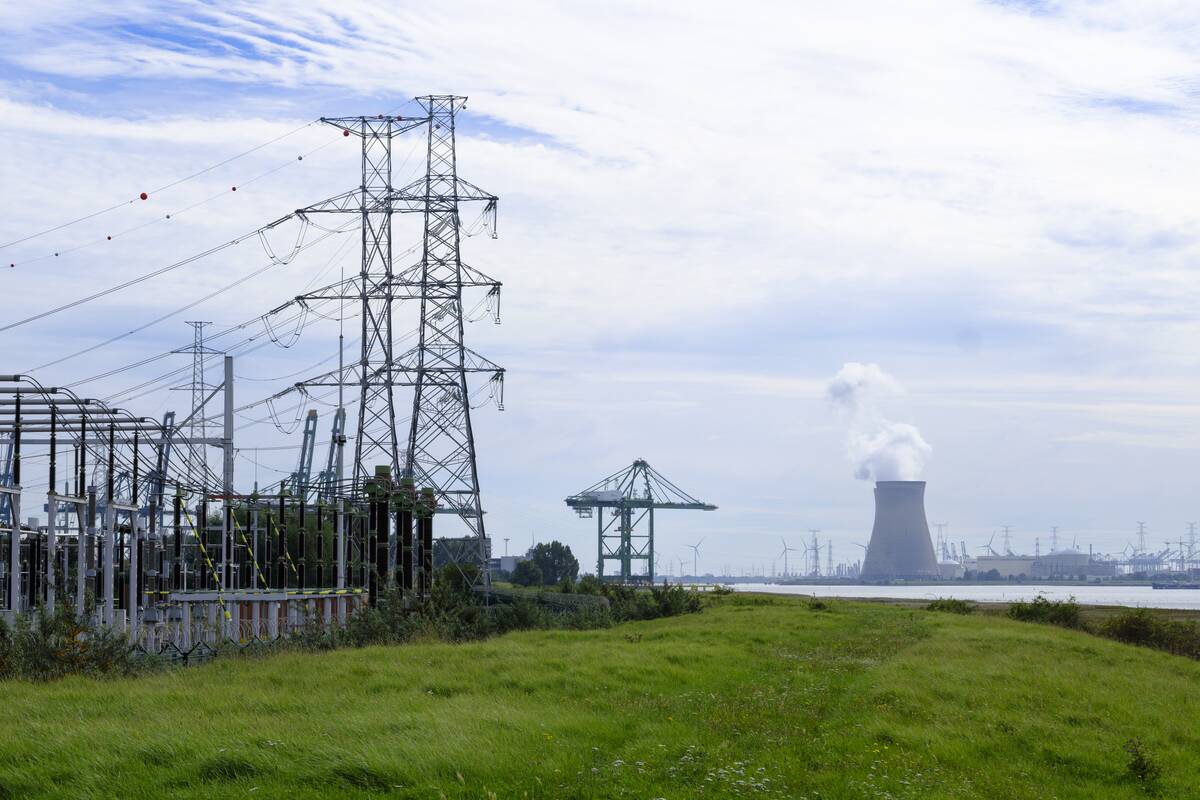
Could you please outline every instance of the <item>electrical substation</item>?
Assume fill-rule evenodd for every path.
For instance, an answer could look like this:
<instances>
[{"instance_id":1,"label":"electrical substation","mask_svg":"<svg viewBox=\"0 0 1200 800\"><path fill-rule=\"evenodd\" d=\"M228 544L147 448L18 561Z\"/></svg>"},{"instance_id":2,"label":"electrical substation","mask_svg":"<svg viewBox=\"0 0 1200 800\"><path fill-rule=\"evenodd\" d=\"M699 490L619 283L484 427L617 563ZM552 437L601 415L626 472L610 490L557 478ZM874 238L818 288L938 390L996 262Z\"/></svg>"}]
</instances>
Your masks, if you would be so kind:
<instances>
[{"instance_id":1,"label":"electrical substation","mask_svg":"<svg viewBox=\"0 0 1200 800\"><path fill-rule=\"evenodd\" d=\"M419 114L323 118L319 121L361 145L361 180L353 189L301 208L169 269L257 237L274 265L286 263L318 240L361 231L361 263L357 273L287 300L253 321L273 339L311 315L359 320L358 358L342 360L343 334L338 333L338 367L305 378L268 398L238 405L232 346L212 347L247 327L243 324L206 337L206 322L193 322L193 347L172 351L192 356L189 409L154 419L85 394L78 385L44 386L34 374L0 374L0 575L8 618L66 601L101 625L119 629L147 652L184 654L222 641L276 638L305 625L336 625L386 590L398 591L406 603L426 597L433 582L435 520L450 523L460 544L448 557L486 598L489 556L471 420L473 398L503 406L504 370L464 344L464 296L479 294L478 307L498 324L500 283L462 261L460 210L477 204L480 228L495 236L497 198L457 175L455 116L466 105L463 96L416 97ZM262 490L235 475L235 414L289 397L318 397L334 408L324 468L313 474L319 420L315 409L306 415L297 469ZM425 168L412 181L394 184L393 142L405 137L421 137ZM412 264L394 263L393 216L419 218L423 232ZM1 327L5 330L60 313L163 272L159 271ZM275 254L266 236L287 223L301 229L291 253ZM25 481L44 462L47 477L44 508ZM34 502L45 514L46 525L22 525L22 509ZM221 380L208 383L204 366L220 359ZM413 331L393 330L403 311L417 321ZM208 467L209 448L221 451L220 470ZM357 425L346 429L347 409L356 405Z\"/></svg>"}]
</instances>

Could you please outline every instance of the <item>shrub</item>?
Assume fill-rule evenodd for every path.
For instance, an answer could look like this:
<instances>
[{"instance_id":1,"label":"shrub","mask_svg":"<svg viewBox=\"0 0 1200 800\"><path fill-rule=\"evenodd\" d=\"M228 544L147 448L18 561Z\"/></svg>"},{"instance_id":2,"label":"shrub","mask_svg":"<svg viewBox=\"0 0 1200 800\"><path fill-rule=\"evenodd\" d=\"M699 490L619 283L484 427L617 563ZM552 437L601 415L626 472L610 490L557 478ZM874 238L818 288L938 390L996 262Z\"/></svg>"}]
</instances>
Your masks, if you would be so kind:
<instances>
[{"instance_id":1,"label":"shrub","mask_svg":"<svg viewBox=\"0 0 1200 800\"><path fill-rule=\"evenodd\" d=\"M563 616L561 620L563 626L569 629L578 630L590 630L611 627L616 621L608 607L598 606L583 606L570 613Z\"/></svg>"},{"instance_id":2,"label":"shrub","mask_svg":"<svg viewBox=\"0 0 1200 800\"><path fill-rule=\"evenodd\" d=\"M658 606L658 616L671 616L689 613L696 613L700 611L702 604L701 599L695 591L691 591L678 584L673 585L665 584L660 587L656 586L651 588L651 592Z\"/></svg>"},{"instance_id":3,"label":"shrub","mask_svg":"<svg viewBox=\"0 0 1200 800\"><path fill-rule=\"evenodd\" d=\"M419 602L393 588L380 592L375 605L351 613L344 627L327 630L314 618L286 639L249 647L226 642L210 652L251 656L284 650L326 650L340 647L402 644L422 637L451 642L469 641L516 630L559 628L583 630L608 627L619 621L645 619L697 612L702 607L699 595L676 584L644 588L603 583L591 576L574 585L563 584L558 592L540 591L532 598L528 592L499 590L493 598L501 602L485 605L475 586L476 569L451 564L440 570L428 598ZM72 674L130 673L169 662L132 649L124 635L110 628L90 625L90 613L82 620L75 618L73 605L64 599L50 615L43 610L19 618L11 629L0 620L0 678L50 679ZM225 767L217 764L212 773L220 777Z\"/></svg>"},{"instance_id":4,"label":"shrub","mask_svg":"<svg viewBox=\"0 0 1200 800\"><path fill-rule=\"evenodd\" d=\"M1123 747L1128 756L1127 771L1132 777L1141 783L1148 789L1154 789L1161 774L1161 768L1140 740L1136 737L1127 741Z\"/></svg>"},{"instance_id":5,"label":"shrub","mask_svg":"<svg viewBox=\"0 0 1200 800\"><path fill-rule=\"evenodd\" d=\"M53 614L40 607L33 614L20 616L10 630L7 626L0 627L0 677L45 680L76 674L132 673L149 666L150 661L135 658L124 635L112 628L91 625L89 613L82 620L76 617L73 604L61 596Z\"/></svg>"},{"instance_id":6,"label":"shrub","mask_svg":"<svg viewBox=\"0 0 1200 800\"><path fill-rule=\"evenodd\" d=\"M1170 620L1148 609L1140 608L1124 611L1109 618L1100 626L1099 634L1125 643L1157 649L1194 658L1200 658L1200 627L1193 623Z\"/></svg>"},{"instance_id":7,"label":"shrub","mask_svg":"<svg viewBox=\"0 0 1200 800\"><path fill-rule=\"evenodd\" d=\"M953 598L937 598L926 606L926 610L966 615L974 613L975 604L964 600Z\"/></svg>"},{"instance_id":8,"label":"shrub","mask_svg":"<svg viewBox=\"0 0 1200 800\"><path fill-rule=\"evenodd\" d=\"M1065 601L1052 601L1039 594L1032 602L1014 602L1007 611L1007 616L1015 620L1051 624L1074 629L1081 629L1085 628L1080 611L1080 607L1075 601L1073 597Z\"/></svg>"},{"instance_id":9,"label":"shrub","mask_svg":"<svg viewBox=\"0 0 1200 800\"><path fill-rule=\"evenodd\" d=\"M804 600L806 606L810 611L821 612L825 612L832 611L832 605L829 603L814 596Z\"/></svg>"},{"instance_id":10,"label":"shrub","mask_svg":"<svg viewBox=\"0 0 1200 800\"><path fill-rule=\"evenodd\" d=\"M581 577L575 586L575 591L581 594L598 595L602 594L603 583L596 575L588 574Z\"/></svg>"}]
</instances>

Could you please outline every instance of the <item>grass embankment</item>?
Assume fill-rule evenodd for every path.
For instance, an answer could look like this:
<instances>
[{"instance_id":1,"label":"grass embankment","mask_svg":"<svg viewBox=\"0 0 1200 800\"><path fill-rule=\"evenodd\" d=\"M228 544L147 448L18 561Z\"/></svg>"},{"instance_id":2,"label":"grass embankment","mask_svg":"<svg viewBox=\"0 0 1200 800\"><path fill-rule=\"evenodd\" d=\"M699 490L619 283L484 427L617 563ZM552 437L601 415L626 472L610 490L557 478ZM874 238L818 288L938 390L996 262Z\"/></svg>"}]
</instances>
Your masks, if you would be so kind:
<instances>
[{"instance_id":1,"label":"grass embankment","mask_svg":"<svg viewBox=\"0 0 1200 800\"><path fill-rule=\"evenodd\" d=\"M36 793L69 797L315 797L319 796L480 797L867 797L1104 798L1145 797L1148 789L1131 774L1124 745L1135 737L1162 770L1156 789L1165 797L1194 797L1200 784L1199 663L1058 628L860 603L829 602L830 611L812 611L803 599L731 596L701 613L592 631L523 632L469 645L422 644L224 661L147 677L101 681L73 678L50 684L7 683L0 686L0 783L10 797Z\"/></svg>"}]
</instances>

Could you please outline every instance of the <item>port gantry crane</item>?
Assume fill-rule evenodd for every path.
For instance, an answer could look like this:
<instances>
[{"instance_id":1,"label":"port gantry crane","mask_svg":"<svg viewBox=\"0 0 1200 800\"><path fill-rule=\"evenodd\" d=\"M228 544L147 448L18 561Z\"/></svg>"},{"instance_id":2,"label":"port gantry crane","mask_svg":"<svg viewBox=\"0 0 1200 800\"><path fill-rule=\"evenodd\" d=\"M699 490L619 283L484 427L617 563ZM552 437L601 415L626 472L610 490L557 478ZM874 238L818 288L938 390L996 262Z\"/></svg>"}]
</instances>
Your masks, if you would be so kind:
<instances>
[{"instance_id":1,"label":"port gantry crane","mask_svg":"<svg viewBox=\"0 0 1200 800\"><path fill-rule=\"evenodd\" d=\"M655 470L644 459L637 459L628 467L616 472L584 490L564 500L581 518L597 517L598 550L597 575L601 580L605 580L604 567L606 561L617 561L621 572L608 578L626 583L644 580L653 584L655 576L654 543L654 511L660 509L715 511L717 506L700 501L680 489ZM644 561L646 566L645 575L634 575L632 569L633 561ZM645 534L636 529L643 520L648 521ZM605 509L612 509L606 522Z\"/></svg>"}]
</instances>

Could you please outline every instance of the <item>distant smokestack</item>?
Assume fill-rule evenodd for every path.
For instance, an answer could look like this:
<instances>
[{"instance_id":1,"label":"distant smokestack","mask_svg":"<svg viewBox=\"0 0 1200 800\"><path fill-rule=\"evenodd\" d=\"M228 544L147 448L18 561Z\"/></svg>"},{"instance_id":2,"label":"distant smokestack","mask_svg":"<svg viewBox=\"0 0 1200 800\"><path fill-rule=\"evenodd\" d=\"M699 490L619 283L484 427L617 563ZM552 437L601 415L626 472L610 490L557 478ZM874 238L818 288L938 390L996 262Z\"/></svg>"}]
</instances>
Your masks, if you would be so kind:
<instances>
[{"instance_id":1,"label":"distant smokestack","mask_svg":"<svg viewBox=\"0 0 1200 800\"><path fill-rule=\"evenodd\" d=\"M877 481L875 489L875 513L874 526L861 573L862 577L870 579L889 579L893 578L930 579L938 578L939 574L924 508L925 481Z\"/></svg>"}]
</instances>

